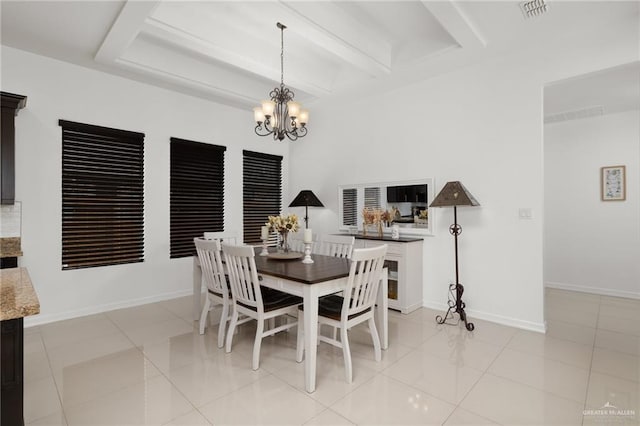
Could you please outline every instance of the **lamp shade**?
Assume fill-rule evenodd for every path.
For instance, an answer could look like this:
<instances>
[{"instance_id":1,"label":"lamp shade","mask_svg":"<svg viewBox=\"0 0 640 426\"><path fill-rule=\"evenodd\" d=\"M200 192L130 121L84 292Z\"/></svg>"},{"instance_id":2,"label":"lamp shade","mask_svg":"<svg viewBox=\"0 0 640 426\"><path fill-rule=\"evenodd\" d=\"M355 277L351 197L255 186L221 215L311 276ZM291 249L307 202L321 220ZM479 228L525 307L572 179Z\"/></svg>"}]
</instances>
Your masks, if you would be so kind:
<instances>
[{"instance_id":1,"label":"lamp shade","mask_svg":"<svg viewBox=\"0 0 640 426\"><path fill-rule=\"evenodd\" d=\"M289 207L305 207L309 206L316 207L325 207L322 203L317 197L311 190L302 190L294 199L290 204Z\"/></svg>"},{"instance_id":2,"label":"lamp shade","mask_svg":"<svg viewBox=\"0 0 640 426\"><path fill-rule=\"evenodd\" d=\"M453 181L451 182L447 182L440 192L438 194L430 205L430 207L440 207L463 206L479 206L479 203L462 184L460 181Z\"/></svg>"}]
</instances>

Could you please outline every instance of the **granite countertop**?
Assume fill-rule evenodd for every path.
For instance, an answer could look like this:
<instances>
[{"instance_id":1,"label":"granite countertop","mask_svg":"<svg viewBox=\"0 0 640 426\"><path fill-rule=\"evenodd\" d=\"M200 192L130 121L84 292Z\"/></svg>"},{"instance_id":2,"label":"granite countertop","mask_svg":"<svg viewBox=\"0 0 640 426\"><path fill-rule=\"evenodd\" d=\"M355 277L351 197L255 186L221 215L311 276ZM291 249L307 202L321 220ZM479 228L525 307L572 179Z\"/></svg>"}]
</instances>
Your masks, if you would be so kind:
<instances>
[{"instance_id":1,"label":"granite countertop","mask_svg":"<svg viewBox=\"0 0 640 426\"><path fill-rule=\"evenodd\" d=\"M19 257L23 255L21 248L21 237L2 237L0 240L0 258L13 257Z\"/></svg>"},{"instance_id":2,"label":"granite countertop","mask_svg":"<svg viewBox=\"0 0 640 426\"><path fill-rule=\"evenodd\" d=\"M357 239L361 239L374 240L394 242L407 243L412 242L423 241L425 238L417 237L411 237L401 236L397 239L393 239L390 235L383 235L382 237L375 235L365 235L361 233L354 234L339 234L342 235L346 235L353 236Z\"/></svg>"},{"instance_id":3,"label":"granite countertop","mask_svg":"<svg viewBox=\"0 0 640 426\"><path fill-rule=\"evenodd\" d=\"M37 314L40 312L40 304L37 296L26 268L20 267L14 268L0 269L0 321L19 318Z\"/></svg>"}]
</instances>

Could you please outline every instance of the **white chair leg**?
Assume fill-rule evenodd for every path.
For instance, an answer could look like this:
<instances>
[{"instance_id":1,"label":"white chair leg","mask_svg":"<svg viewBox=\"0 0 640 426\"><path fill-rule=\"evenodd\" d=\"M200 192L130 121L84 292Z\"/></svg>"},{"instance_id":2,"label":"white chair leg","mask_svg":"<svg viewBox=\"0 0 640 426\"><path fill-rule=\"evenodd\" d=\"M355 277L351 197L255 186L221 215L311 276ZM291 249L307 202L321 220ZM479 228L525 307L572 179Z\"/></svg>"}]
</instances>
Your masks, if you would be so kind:
<instances>
[{"instance_id":1,"label":"white chair leg","mask_svg":"<svg viewBox=\"0 0 640 426\"><path fill-rule=\"evenodd\" d=\"M343 351L343 355L345 363L345 375L347 383L352 383L352 363L349 344L348 340L347 329L346 327L341 327L341 340Z\"/></svg>"},{"instance_id":2,"label":"white chair leg","mask_svg":"<svg viewBox=\"0 0 640 426\"><path fill-rule=\"evenodd\" d=\"M303 327L304 321L304 317L301 310L298 310L298 314L297 337L296 356L296 360L299 364L303 360L304 348L304 332Z\"/></svg>"},{"instance_id":3,"label":"white chair leg","mask_svg":"<svg viewBox=\"0 0 640 426\"><path fill-rule=\"evenodd\" d=\"M238 313L234 306L231 322L227 334L225 353L226 352L227 353L231 352L232 343L234 332L235 331L238 319Z\"/></svg>"},{"instance_id":4,"label":"white chair leg","mask_svg":"<svg viewBox=\"0 0 640 426\"><path fill-rule=\"evenodd\" d=\"M209 311L211 304L210 300L207 293L204 305L201 314L199 322L199 334L204 334L205 330L207 314L209 313Z\"/></svg>"},{"instance_id":5,"label":"white chair leg","mask_svg":"<svg viewBox=\"0 0 640 426\"><path fill-rule=\"evenodd\" d=\"M252 369L255 370L259 369L259 359L260 355L261 343L264 331L264 320L257 320L257 327L255 339L254 344L253 354Z\"/></svg>"},{"instance_id":6,"label":"white chair leg","mask_svg":"<svg viewBox=\"0 0 640 426\"><path fill-rule=\"evenodd\" d=\"M223 303L222 313L220 318L220 322L218 330L218 348L222 348L224 345L225 332L228 319L228 311L229 307L228 303Z\"/></svg>"},{"instance_id":7,"label":"white chair leg","mask_svg":"<svg viewBox=\"0 0 640 426\"><path fill-rule=\"evenodd\" d=\"M370 333L373 341L374 349L374 357L377 362L381 361L381 345L374 318L373 317L368 319Z\"/></svg>"}]
</instances>

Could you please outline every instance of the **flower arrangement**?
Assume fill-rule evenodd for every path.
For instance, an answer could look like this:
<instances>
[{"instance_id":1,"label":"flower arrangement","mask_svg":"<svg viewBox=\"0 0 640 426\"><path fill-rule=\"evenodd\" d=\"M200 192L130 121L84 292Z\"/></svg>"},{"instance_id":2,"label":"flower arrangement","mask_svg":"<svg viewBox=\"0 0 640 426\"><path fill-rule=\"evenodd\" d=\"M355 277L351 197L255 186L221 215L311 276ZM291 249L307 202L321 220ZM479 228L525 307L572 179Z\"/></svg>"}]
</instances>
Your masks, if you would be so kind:
<instances>
[{"instance_id":1,"label":"flower arrangement","mask_svg":"<svg viewBox=\"0 0 640 426\"><path fill-rule=\"evenodd\" d=\"M385 223L390 224L395 218L397 214L397 210L395 207L390 210L386 210L370 208L365 207L362 212L363 216L363 223L366 225Z\"/></svg>"},{"instance_id":2,"label":"flower arrangement","mask_svg":"<svg viewBox=\"0 0 640 426\"><path fill-rule=\"evenodd\" d=\"M268 220L265 224L271 230L280 233L297 232L299 229L298 219L297 215L293 214L287 214L289 215L273 216L269 216Z\"/></svg>"},{"instance_id":3,"label":"flower arrangement","mask_svg":"<svg viewBox=\"0 0 640 426\"><path fill-rule=\"evenodd\" d=\"M286 253L290 251L288 243L288 232L297 232L299 228L298 219L297 215L293 214L287 214L289 215L272 216L268 216L268 222L264 223L271 230L280 234L280 238L278 244L278 251Z\"/></svg>"}]
</instances>

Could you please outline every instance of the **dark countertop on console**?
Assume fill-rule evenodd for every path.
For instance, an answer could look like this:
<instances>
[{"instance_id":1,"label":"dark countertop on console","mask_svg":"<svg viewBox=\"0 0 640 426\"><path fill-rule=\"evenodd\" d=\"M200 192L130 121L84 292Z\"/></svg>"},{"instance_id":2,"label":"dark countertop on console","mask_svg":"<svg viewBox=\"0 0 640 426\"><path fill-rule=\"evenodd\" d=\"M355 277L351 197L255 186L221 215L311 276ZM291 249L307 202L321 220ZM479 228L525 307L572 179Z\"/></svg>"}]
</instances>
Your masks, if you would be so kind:
<instances>
[{"instance_id":1,"label":"dark countertop on console","mask_svg":"<svg viewBox=\"0 0 640 426\"><path fill-rule=\"evenodd\" d=\"M361 233L352 234L342 233L341 235L346 235L353 236L357 239L375 240L384 241L406 243L421 241L424 241L424 238L418 237L412 237L402 236L398 239L394 239L389 235L384 235L380 237L376 235L364 235Z\"/></svg>"}]
</instances>

